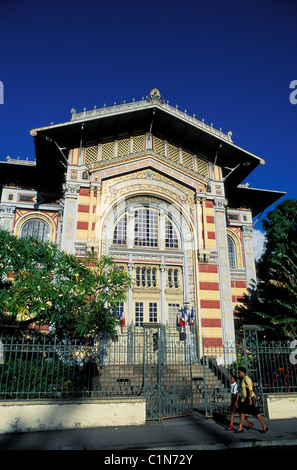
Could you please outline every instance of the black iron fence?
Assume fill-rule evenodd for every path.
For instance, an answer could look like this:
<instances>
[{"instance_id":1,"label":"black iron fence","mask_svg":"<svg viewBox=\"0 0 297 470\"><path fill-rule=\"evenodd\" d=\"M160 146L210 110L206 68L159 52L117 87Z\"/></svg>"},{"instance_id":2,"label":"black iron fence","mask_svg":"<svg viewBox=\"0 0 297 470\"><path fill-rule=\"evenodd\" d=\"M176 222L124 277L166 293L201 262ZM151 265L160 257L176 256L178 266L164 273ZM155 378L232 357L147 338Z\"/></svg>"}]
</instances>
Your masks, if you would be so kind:
<instances>
[{"instance_id":1,"label":"black iron fence","mask_svg":"<svg viewBox=\"0 0 297 470\"><path fill-rule=\"evenodd\" d=\"M194 329L186 332L184 328L167 328L161 325L149 325L141 327L125 327L113 337L104 335L82 341L59 340L50 336L0 337L0 400L29 399L60 399L122 397L145 397L147 404L147 418L152 419L190 414L195 406L210 416L214 411L228 412L230 399L230 373L238 374L238 366L245 366L253 382L258 384L262 396L266 393L297 393L297 342L259 342L253 332L247 331L242 344L225 346L198 345L197 335Z\"/></svg>"},{"instance_id":2,"label":"black iron fence","mask_svg":"<svg viewBox=\"0 0 297 470\"><path fill-rule=\"evenodd\" d=\"M97 373L97 367L94 358L94 346L85 342L71 342L67 340L61 341L47 336L41 337L1 338L0 343L0 399L4 400L11 399L40 399L45 398L49 399L64 398L91 397L94 379Z\"/></svg>"},{"instance_id":3,"label":"black iron fence","mask_svg":"<svg viewBox=\"0 0 297 470\"><path fill-rule=\"evenodd\" d=\"M19 338L0 338L0 400L25 399L58 399L122 397L142 397L146 398L148 419L188 414L192 412L192 396L191 365L193 360L197 360L197 339L194 331L187 334L180 328L168 328L157 324L138 327L124 327L113 337L102 335L82 341L59 340L50 336L31 336Z\"/></svg>"},{"instance_id":4,"label":"black iron fence","mask_svg":"<svg viewBox=\"0 0 297 470\"><path fill-rule=\"evenodd\" d=\"M297 343L291 342L265 342L259 343L258 350L261 375L258 379L261 383L263 393L290 393L297 392Z\"/></svg>"}]
</instances>

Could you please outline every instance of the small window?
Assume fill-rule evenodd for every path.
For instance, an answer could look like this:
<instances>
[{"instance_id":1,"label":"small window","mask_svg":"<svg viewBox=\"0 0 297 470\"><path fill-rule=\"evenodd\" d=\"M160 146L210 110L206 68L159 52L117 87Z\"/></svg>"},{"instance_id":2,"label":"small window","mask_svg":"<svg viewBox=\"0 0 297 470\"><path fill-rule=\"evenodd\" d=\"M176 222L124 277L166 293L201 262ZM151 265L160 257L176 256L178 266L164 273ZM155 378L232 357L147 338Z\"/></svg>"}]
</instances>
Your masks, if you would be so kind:
<instances>
[{"instance_id":1,"label":"small window","mask_svg":"<svg viewBox=\"0 0 297 470\"><path fill-rule=\"evenodd\" d=\"M151 287L151 268L147 268L147 286L150 287Z\"/></svg>"},{"instance_id":2,"label":"small window","mask_svg":"<svg viewBox=\"0 0 297 470\"><path fill-rule=\"evenodd\" d=\"M235 243L232 237L228 235L227 237L228 241L229 260L229 264L231 269L233 269L237 268L237 264L236 249Z\"/></svg>"},{"instance_id":3,"label":"small window","mask_svg":"<svg viewBox=\"0 0 297 470\"><path fill-rule=\"evenodd\" d=\"M228 214L228 219L231 220L239 220L239 215L237 214Z\"/></svg>"},{"instance_id":4,"label":"small window","mask_svg":"<svg viewBox=\"0 0 297 470\"><path fill-rule=\"evenodd\" d=\"M178 288L179 285L178 280L178 269L174 269L170 268L168 270L168 284L169 288L175 287L173 288Z\"/></svg>"},{"instance_id":5,"label":"small window","mask_svg":"<svg viewBox=\"0 0 297 470\"><path fill-rule=\"evenodd\" d=\"M174 271L174 287L177 288L178 288L178 271L176 268Z\"/></svg>"},{"instance_id":6,"label":"small window","mask_svg":"<svg viewBox=\"0 0 297 470\"><path fill-rule=\"evenodd\" d=\"M145 287L146 283L146 268L143 267L142 269L142 273L141 277L142 276L141 278L142 282L142 286Z\"/></svg>"},{"instance_id":7,"label":"small window","mask_svg":"<svg viewBox=\"0 0 297 470\"><path fill-rule=\"evenodd\" d=\"M19 197L19 201L22 202L33 202L33 196L29 195L20 195Z\"/></svg>"},{"instance_id":8,"label":"small window","mask_svg":"<svg viewBox=\"0 0 297 470\"><path fill-rule=\"evenodd\" d=\"M143 306L143 302L135 302L135 324L136 326L140 326L142 325L144 320L143 316L144 312Z\"/></svg>"},{"instance_id":9,"label":"small window","mask_svg":"<svg viewBox=\"0 0 297 470\"><path fill-rule=\"evenodd\" d=\"M151 323L157 322L158 318L157 311L157 303L149 303L149 322L153 322Z\"/></svg>"},{"instance_id":10,"label":"small window","mask_svg":"<svg viewBox=\"0 0 297 470\"><path fill-rule=\"evenodd\" d=\"M139 288L140 286L140 269L138 266L136 269L136 284Z\"/></svg>"},{"instance_id":11,"label":"small window","mask_svg":"<svg viewBox=\"0 0 297 470\"><path fill-rule=\"evenodd\" d=\"M157 283L157 273L156 268L146 267L137 267L136 270L136 274L135 279L137 288L138 287L145 287L149 288L152 287L156 287Z\"/></svg>"},{"instance_id":12,"label":"small window","mask_svg":"<svg viewBox=\"0 0 297 470\"><path fill-rule=\"evenodd\" d=\"M172 275L172 269L168 269L168 284L170 288L173 286Z\"/></svg>"},{"instance_id":13,"label":"small window","mask_svg":"<svg viewBox=\"0 0 297 470\"><path fill-rule=\"evenodd\" d=\"M152 283L153 287L156 287L157 283L157 272L156 268L153 268L152 271Z\"/></svg>"}]
</instances>

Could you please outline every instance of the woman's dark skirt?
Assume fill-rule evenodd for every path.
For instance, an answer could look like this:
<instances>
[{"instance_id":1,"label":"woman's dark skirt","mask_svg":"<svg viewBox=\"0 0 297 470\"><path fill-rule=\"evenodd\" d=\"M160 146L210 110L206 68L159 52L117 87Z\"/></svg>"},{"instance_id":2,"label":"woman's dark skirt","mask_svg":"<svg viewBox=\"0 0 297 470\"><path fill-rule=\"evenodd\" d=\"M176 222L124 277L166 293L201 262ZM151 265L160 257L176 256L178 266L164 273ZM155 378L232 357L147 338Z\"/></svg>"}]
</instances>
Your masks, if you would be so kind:
<instances>
[{"instance_id":1,"label":"woman's dark skirt","mask_svg":"<svg viewBox=\"0 0 297 470\"><path fill-rule=\"evenodd\" d=\"M257 404L253 398L252 401L252 405L249 404L249 399L244 400L246 401L239 401L239 403L238 412L251 415L256 416L260 414L260 410L258 405Z\"/></svg>"}]
</instances>

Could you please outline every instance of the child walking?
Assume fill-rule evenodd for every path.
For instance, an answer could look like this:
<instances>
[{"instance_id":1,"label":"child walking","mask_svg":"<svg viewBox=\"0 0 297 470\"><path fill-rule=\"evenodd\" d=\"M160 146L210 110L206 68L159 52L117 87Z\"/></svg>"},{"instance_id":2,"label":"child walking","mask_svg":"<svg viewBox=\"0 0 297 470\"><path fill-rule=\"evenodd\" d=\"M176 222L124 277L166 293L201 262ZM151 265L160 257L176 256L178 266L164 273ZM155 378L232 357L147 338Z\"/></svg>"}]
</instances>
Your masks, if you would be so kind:
<instances>
[{"instance_id":1,"label":"child walking","mask_svg":"<svg viewBox=\"0 0 297 470\"><path fill-rule=\"evenodd\" d=\"M239 387L237 381L237 377L234 375L232 375L230 380L231 382L231 396L230 417L230 423L229 430L232 430L234 427L234 415L236 412L238 408L239 394ZM249 420L248 418L245 418L250 428L254 427L253 426L253 425Z\"/></svg>"}]
</instances>

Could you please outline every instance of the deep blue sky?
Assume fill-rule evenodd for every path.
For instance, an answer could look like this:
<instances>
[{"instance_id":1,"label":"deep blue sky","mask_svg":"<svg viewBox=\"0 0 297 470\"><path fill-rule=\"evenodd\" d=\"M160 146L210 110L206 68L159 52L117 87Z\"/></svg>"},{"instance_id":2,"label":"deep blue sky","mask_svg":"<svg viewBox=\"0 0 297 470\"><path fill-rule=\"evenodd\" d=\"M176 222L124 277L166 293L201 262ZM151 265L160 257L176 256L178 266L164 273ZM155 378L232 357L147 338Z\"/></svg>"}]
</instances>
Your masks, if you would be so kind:
<instances>
[{"instance_id":1,"label":"deep blue sky","mask_svg":"<svg viewBox=\"0 0 297 470\"><path fill-rule=\"evenodd\" d=\"M0 159L4 160L6 156L35 159L33 140L29 132L33 128L70 120L72 107L79 111L123 101L138 100L147 95L156 86L166 100L200 119L226 132L232 131L235 144L265 159L266 165L255 170L248 180L251 187L287 191L287 197L297 199L296 170L297 124L297 106L289 102L291 80L297 80L297 6L295 0L266 0L232 1L118 0L58 0L0 0L0 80L4 85L4 104L0 104ZM262 228L258 221L256 228Z\"/></svg>"}]
</instances>

